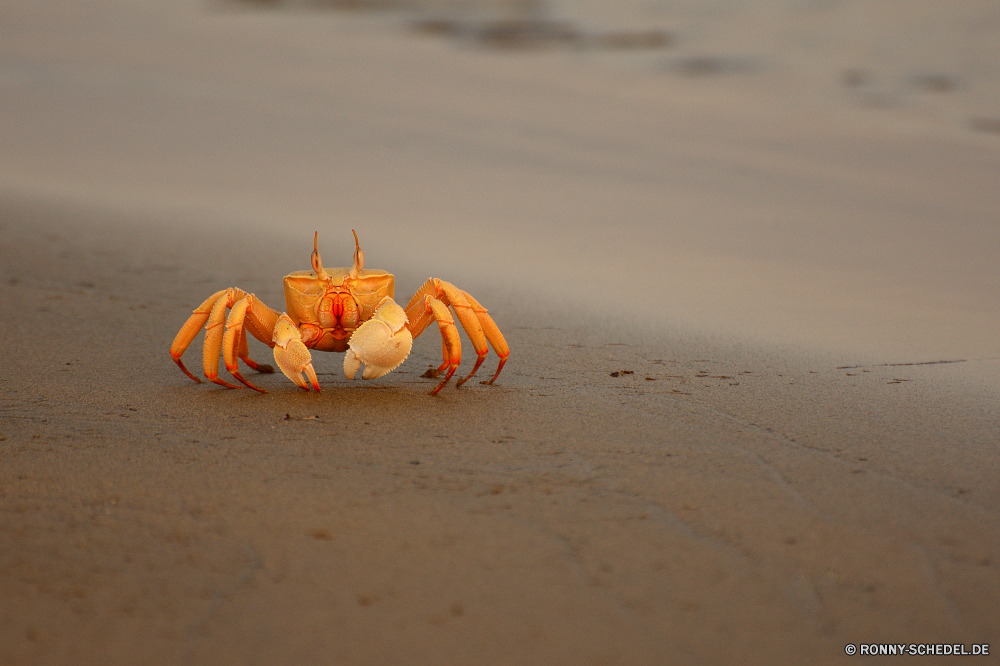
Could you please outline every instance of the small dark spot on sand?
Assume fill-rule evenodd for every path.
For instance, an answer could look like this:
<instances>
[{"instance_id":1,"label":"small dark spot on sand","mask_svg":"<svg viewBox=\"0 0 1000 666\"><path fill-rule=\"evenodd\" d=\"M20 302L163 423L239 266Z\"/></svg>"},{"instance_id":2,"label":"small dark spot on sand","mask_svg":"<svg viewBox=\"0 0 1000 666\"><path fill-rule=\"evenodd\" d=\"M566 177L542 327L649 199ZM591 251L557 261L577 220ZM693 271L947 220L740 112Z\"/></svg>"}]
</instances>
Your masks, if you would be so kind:
<instances>
[{"instance_id":1,"label":"small dark spot on sand","mask_svg":"<svg viewBox=\"0 0 1000 666\"><path fill-rule=\"evenodd\" d=\"M857 460L860 461L868 461L868 458L864 457L858 457Z\"/></svg>"},{"instance_id":2,"label":"small dark spot on sand","mask_svg":"<svg viewBox=\"0 0 1000 666\"><path fill-rule=\"evenodd\" d=\"M453 616L458 617L462 616L464 613L464 605L460 602L456 602L452 604L450 609Z\"/></svg>"},{"instance_id":3,"label":"small dark spot on sand","mask_svg":"<svg viewBox=\"0 0 1000 666\"><path fill-rule=\"evenodd\" d=\"M375 599L371 596L363 594L359 594L357 598L358 604L361 606L366 607L370 606L375 603Z\"/></svg>"},{"instance_id":4,"label":"small dark spot on sand","mask_svg":"<svg viewBox=\"0 0 1000 666\"><path fill-rule=\"evenodd\" d=\"M415 465L419 465L422 463L418 460L412 460L408 462L410 463L408 464Z\"/></svg>"},{"instance_id":5,"label":"small dark spot on sand","mask_svg":"<svg viewBox=\"0 0 1000 666\"><path fill-rule=\"evenodd\" d=\"M681 75L694 78L700 78L728 74L749 74L753 68L748 60L742 58L707 55L683 58L676 62L675 69Z\"/></svg>"},{"instance_id":6,"label":"small dark spot on sand","mask_svg":"<svg viewBox=\"0 0 1000 666\"><path fill-rule=\"evenodd\" d=\"M657 378L647 376L645 379L647 381L655 381L656 379Z\"/></svg>"},{"instance_id":7,"label":"small dark spot on sand","mask_svg":"<svg viewBox=\"0 0 1000 666\"><path fill-rule=\"evenodd\" d=\"M634 372L630 370L623 370L621 371L622 375L630 375L634 374Z\"/></svg>"},{"instance_id":8,"label":"small dark spot on sand","mask_svg":"<svg viewBox=\"0 0 1000 666\"><path fill-rule=\"evenodd\" d=\"M18 279L16 278L10 278L7 283L11 286L16 286L18 283Z\"/></svg>"},{"instance_id":9,"label":"small dark spot on sand","mask_svg":"<svg viewBox=\"0 0 1000 666\"><path fill-rule=\"evenodd\" d=\"M949 92L955 89L957 83L955 78L949 75L941 73L935 73L917 76L913 80L913 84L925 91L940 93Z\"/></svg>"},{"instance_id":10,"label":"small dark spot on sand","mask_svg":"<svg viewBox=\"0 0 1000 666\"><path fill-rule=\"evenodd\" d=\"M609 374L612 377L619 377L621 373L618 371L616 371Z\"/></svg>"},{"instance_id":11,"label":"small dark spot on sand","mask_svg":"<svg viewBox=\"0 0 1000 666\"><path fill-rule=\"evenodd\" d=\"M571 24L541 20L513 19L495 21L482 26L473 33L477 42L492 48L510 50L547 47L562 43L575 42L579 36Z\"/></svg>"},{"instance_id":12,"label":"small dark spot on sand","mask_svg":"<svg viewBox=\"0 0 1000 666\"><path fill-rule=\"evenodd\" d=\"M432 18L413 22L412 26L414 30L419 33L431 36L451 36L457 34L460 30L460 25L457 21L446 19L436 18Z\"/></svg>"},{"instance_id":13,"label":"small dark spot on sand","mask_svg":"<svg viewBox=\"0 0 1000 666\"><path fill-rule=\"evenodd\" d=\"M308 534L317 540L332 540L332 536L327 530L323 529L315 529Z\"/></svg>"},{"instance_id":14,"label":"small dark spot on sand","mask_svg":"<svg viewBox=\"0 0 1000 666\"><path fill-rule=\"evenodd\" d=\"M686 76L701 77L717 74L723 71L723 66L721 60L717 58L709 56L699 56L684 59L679 62L677 66L678 72Z\"/></svg>"},{"instance_id":15,"label":"small dark spot on sand","mask_svg":"<svg viewBox=\"0 0 1000 666\"><path fill-rule=\"evenodd\" d=\"M438 377L441 373L435 368L431 368L424 372L420 377L429 378L434 378Z\"/></svg>"},{"instance_id":16,"label":"small dark spot on sand","mask_svg":"<svg viewBox=\"0 0 1000 666\"><path fill-rule=\"evenodd\" d=\"M77 283L77 285L78 286L85 288L93 288L95 287L95 283L91 281L81 281Z\"/></svg>"},{"instance_id":17,"label":"small dark spot on sand","mask_svg":"<svg viewBox=\"0 0 1000 666\"><path fill-rule=\"evenodd\" d=\"M789 537L785 539L784 543L787 545L795 545L797 542L796 538L792 537Z\"/></svg>"},{"instance_id":18,"label":"small dark spot on sand","mask_svg":"<svg viewBox=\"0 0 1000 666\"><path fill-rule=\"evenodd\" d=\"M844 71L841 78L844 85L849 88L857 88L867 83L869 79L868 73L861 69L852 68Z\"/></svg>"},{"instance_id":19,"label":"small dark spot on sand","mask_svg":"<svg viewBox=\"0 0 1000 666\"><path fill-rule=\"evenodd\" d=\"M994 133L1000 134L1000 118L974 117L969 122L970 128L976 131Z\"/></svg>"},{"instance_id":20,"label":"small dark spot on sand","mask_svg":"<svg viewBox=\"0 0 1000 666\"><path fill-rule=\"evenodd\" d=\"M667 47L671 41L671 37L667 32L656 30L649 31L604 33L591 36L586 39L586 44L592 47L614 50L632 50L662 48Z\"/></svg>"}]
</instances>

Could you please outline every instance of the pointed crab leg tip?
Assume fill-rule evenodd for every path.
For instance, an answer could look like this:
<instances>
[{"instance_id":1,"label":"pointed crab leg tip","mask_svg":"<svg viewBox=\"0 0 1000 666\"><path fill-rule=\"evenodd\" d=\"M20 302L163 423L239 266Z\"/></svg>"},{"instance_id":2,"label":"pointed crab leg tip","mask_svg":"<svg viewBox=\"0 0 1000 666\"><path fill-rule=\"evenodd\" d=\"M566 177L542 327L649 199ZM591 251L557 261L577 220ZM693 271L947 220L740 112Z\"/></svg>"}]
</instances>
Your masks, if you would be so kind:
<instances>
[{"instance_id":1,"label":"pointed crab leg tip","mask_svg":"<svg viewBox=\"0 0 1000 666\"><path fill-rule=\"evenodd\" d=\"M314 250L318 252L318 231L316 231L314 235Z\"/></svg>"},{"instance_id":2,"label":"pointed crab leg tip","mask_svg":"<svg viewBox=\"0 0 1000 666\"><path fill-rule=\"evenodd\" d=\"M261 393L267 393L267 391L245 380L241 379L242 383L249 388Z\"/></svg>"},{"instance_id":3,"label":"pointed crab leg tip","mask_svg":"<svg viewBox=\"0 0 1000 666\"><path fill-rule=\"evenodd\" d=\"M172 356L171 357L180 368L186 375L197 383L202 383L202 381L192 374L185 366L182 361L179 357L176 358Z\"/></svg>"},{"instance_id":4,"label":"pointed crab leg tip","mask_svg":"<svg viewBox=\"0 0 1000 666\"><path fill-rule=\"evenodd\" d=\"M458 366L454 366L449 369L447 374L443 380L439 383L437 387L430 392L430 395L436 395L449 381L454 374Z\"/></svg>"},{"instance_id":5,"label":"pointed crab leg tip","mask_svg":"<svg viewBox=\"0 0 1000 666\"><path fill-rule=\"evenodd\" d=\"M465 377L457 381L456 389L465 383L474 376L479 368L482 364L486 357L485 353L484 355L478 357L477 361L474 367L470 373Z\"/></svg>"},{"instance_id":6,"label":"pointed crab leg tip","mask_svg":"<svg viewBox=\"0 0 1000 666\"><path fill-rule=\"evenodd\" d=\"M244 387L232 384L221 379L217 377L207 377L211 382L217 384L226 388L235 389L240 389Z\"/></svg>"},{"instance_id":7,"label":"pointed crab leg tip","mask_svg":"<svg viewBox=\"0 0 1000 666\"><path fill-rule=\"evenodd\" d=\"M507 359L505 358L500 361L500 362L496 372L492 379L486 381L482 381L481 384L488 385L493 385L495 381L498 377L505 364Z\"/></svg>"},{"instance_id":8,"label":"pointed crab leg tip","mask_svg":"<svg viewBox=\"0 0 1000 666\"><path fill-rule=\"evenodd\" d=\"M359 240L356 232L357 231L352 229L352 232L355 238L356 242L356 248L360 249L359 248Z\"/></svg>"},{"instance_id":9,"label":"pointed crab leg tip","mask_svg":"<svg viewBox=\"0 0 1000 666\"><path fill-rule=\"evenodd\" d=\"M231 373L235 377L245 386L261 393L267 393L267 391L258 387L245 379L242 374L237 371Z\"/></svg>"}]
</instances>

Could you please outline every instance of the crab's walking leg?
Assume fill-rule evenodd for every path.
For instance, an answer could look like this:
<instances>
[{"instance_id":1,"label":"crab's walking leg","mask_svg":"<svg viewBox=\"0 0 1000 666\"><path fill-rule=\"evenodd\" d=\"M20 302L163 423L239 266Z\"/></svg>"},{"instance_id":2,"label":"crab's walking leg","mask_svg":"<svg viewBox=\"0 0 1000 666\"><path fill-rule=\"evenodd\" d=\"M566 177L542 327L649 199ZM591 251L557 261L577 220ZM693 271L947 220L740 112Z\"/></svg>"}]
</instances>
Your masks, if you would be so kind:
<instances>
[{"instance_id":1,"label":"crab's walking leg","mask_svg":"<svg viewBox=\"0 0 1000 666\"><path fill-rule=\"evenodd\" d=\"M262 303L251 293L234 304L227 320L222 346L227 370L243 384L260 392L267 392L248 381L240 374L237 358L241 359L249 366L259 372L268 373L275 371L270 365L256 363L249 357L246 336L248 328L257 337L270 345L274 327L279 315ZM263 334L270 330L272 335L265 339Z\"/></svg>"},{"instance_id":2,"label":"crab's walking leg","mask_svg":"<svg viewBox=\"0 0 1000 666\"><path fill-rule=\"evenodd\" d=\"M274 326L273 340L275 360L284 374L298 386L304 390L309 391L309 386L303 377L303 372L315 390L320 391L316 374L311 362L311 355L308 349L302 341L301 333L287 314L281 314Z\"/></svg>"},{"instance_id":3,"label":"crab's walking leg","mask_svg":"<svg viewBox=\"0 0 1000 666\"><path fill-rule=\"evenodd\" d=\"M435 396L452 377L461 361L461 342L450 310L442 301L426 293L423 297L423 309L417 312L412 303L408 316L410 321L409 328L413 337L417 337L432 321L437 321L443 340L443 352L444 362L439 370L449 367L447 374L437 387L429 393Z\"/></svg>"},{"instance_id":4,"label":"crab's walking leg","mask_svg":"<svg viewBox=\"0 0 1000 666\"><path fill-rule=\"evenodd\" d=\"M219 360L220 352L222 348L226 317L226 311L229 299L227 295L217 300L210 313L206 327L203 351L203 364L205 376L212 382L230 388L243 388L218 378Z\"/></svg>"},{"instance_id":5,"label":"crab's walking leg","mask_svg":"<svg viewBox=\"0 0 1000 666\"><path fill-rule=\"evenodd\" d=\"M509 349L504 337L499 329L484 307L477 302L471 295L463 291L466 298L469 302L473 311L476 315L487 339L500 359L498 367L492 379L480 383L492 385L499 375L509 356Z\"/></svg>"},{"instance_id":6,"label":"crab's walking leg","mask_svg":"<svg viewBox=\"0 0 1000 666\"><path fill-rule=\"evenodd\" d=\"M170 350L171 357L184 373L198 384L202 381L196 377L186 368L181 359L183 354L205 324L209 317L214 305L228 290L223 289L210 296L195 310L182 327L175 337Z\"/></svg>"},{"instance_id":7,"label":"crab's walking leg","mask_svg":"<svg viewBox=\"0 0 1000 666\"><path fill-rule=\"evenodd\" d=\"M246 363L250 368L259 373L266 374L274 373L274 367L268 364L258 363L249 357L247 338L247 334L244 329L240 337L238 357Z\"/></svg>"},{"instance_id":8,"label":"crab's walking leg","mask_svg":"<svg viewBox=\"0 0 1000 666\"><path fill-rule=\"evenodd\" d=\"M407 308L407 314L412 322L419 316L426 296L434 297L453 309L474 347L477 354L477 360L471 372L465 377L457 382L458 387L476 374L488 353L487 339L501 359L497 372L492 379L485 383L492 384L498 375L509 355L509 350L502 335L485 308L467 293L459 289L452 284L432 277L420 288L411 300ZM442 365L439 371L443 370L446 365ZM414 337L419 334L415 332Z\"/></svg>"}]
</instances>

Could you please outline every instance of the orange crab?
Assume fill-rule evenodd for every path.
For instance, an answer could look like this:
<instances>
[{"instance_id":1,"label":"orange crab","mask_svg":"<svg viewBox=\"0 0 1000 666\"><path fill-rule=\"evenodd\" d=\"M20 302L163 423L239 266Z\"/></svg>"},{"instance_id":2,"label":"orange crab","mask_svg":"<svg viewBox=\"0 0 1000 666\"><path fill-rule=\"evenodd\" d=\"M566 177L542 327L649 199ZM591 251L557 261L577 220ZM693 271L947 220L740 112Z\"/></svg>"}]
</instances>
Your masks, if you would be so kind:
<instances>
[{"instance_id":1,"label":"orange crab","mask_svg":"<svg viewBox=\"0 0 1000 666\"><path fill-rule=\"evenodd\" d=\"M443 339L443 362L433 375L448 372L430 394L435 395L447 384L461 362L461 344L450 306L476 349L477 360L470 374L456 383L460 386L474 375L488 355L487 340L501 360L494 376L483 384L492 384L499 375L510 353L506 341L490 315L472 296L442 279L430 278L411 299L405 310L393 300L394 276L386 271L363 268L364 259L356 233L353 267L324 269L320 258L317 231L311 257L312 271L296 271L283 278L287 313L278 313L253 295L235 287L216 292L195 309L176 336L170 349L171 357L192 380L201 383L183 364L181 357L202 327L206 329L203 360L206 379L229 388L242 388L218 377L220 349L228 371L241 383L260 392L267 392L246 380L239 371L238 359L259 372L274 372L270 365L256 363L248 355L247 332L273 349L278 368L300 388L320 390L309 350L345 352L344 373L351 380L364 363L363 380L379 377L398 367L408 356L414 339L436 320Z\"/></svg>"}]
</instances>

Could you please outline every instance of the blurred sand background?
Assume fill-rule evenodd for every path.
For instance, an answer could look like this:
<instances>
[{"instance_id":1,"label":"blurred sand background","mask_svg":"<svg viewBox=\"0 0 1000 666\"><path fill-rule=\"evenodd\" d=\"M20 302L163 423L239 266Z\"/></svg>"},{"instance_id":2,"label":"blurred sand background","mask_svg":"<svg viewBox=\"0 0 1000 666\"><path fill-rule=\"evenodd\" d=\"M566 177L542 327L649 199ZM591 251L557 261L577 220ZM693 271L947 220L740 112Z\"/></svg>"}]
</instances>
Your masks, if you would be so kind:
<instances>
[{"instance_id":1,"label":"blurred sand background","mask_svg":"<svg viewBox=\"0 0 1000 666\"><path fill-rule=\"evenodd\" d=\"M5 349L0 376L0 663L41 663L763 663L840 662L845 642L995 642L1000 588L1000 371L997 249L1000 245L1000 9L993 2L863 1L573 2L74 1L0 4L0 333ZM306 267L315 229L326 265L349 263L354 228L370 265L394 272L403 302L430 274L456 283L483 301L506 334L513 354L498 383L427 395L440 343L425 334L402 369L370 383L343 380L340 355L315 355L323 393L305 395L280 376L258 377L268 395L194 385L168 360L169 343L191 309L220 287L241 286L282 310L281 276ZM197 369L200 338L185 359Z\"/></svg>"}]
</instances>

